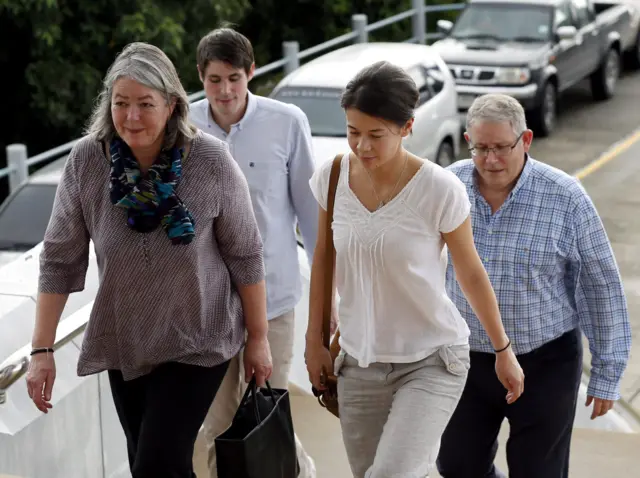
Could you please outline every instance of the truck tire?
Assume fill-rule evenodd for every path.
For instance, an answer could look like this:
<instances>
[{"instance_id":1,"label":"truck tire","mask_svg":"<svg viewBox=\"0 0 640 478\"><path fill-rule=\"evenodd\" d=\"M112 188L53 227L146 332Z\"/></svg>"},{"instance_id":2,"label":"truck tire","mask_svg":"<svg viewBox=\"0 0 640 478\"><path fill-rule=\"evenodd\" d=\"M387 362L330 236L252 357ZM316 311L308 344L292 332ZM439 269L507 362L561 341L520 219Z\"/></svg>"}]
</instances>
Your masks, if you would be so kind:
<instances>
[{"instance_id":1,"label":"truck tire","mask_svg":"<svg viewBox=\"0 0 640 478\"><path fill-rule=\"evenodd\" d=\"M550 82L546 82L543 88L543 93L539 105L533 110L529 112L530 119L532 128L537 136L546 137L550 135L555 127L557 116L557 91L555 85Z\"/></svg>"},{"instance_id":2,"label":"truck tire","mask_svg":"<svg viewBox=\"0 0 640 478\"><path fill-rule=\"evenodd\" d=\"M445 140L440 145L436 157L435 163L443 167L447 167L455 162L457 158L455 156L453 148L449 141Z\"/></svg>"},{"instance_id":3,"label":"truck tire","mask_svg":"<svg viewBox=\"0 0 640 478\"><path fill-rule=\"evenodd\" d=\"M607 53L598 69L590 77L591 88L594 99L598 101L607 100L613 97L620 73L620 55L615 48L611 48Z\"/></svg>"}]
</instances>

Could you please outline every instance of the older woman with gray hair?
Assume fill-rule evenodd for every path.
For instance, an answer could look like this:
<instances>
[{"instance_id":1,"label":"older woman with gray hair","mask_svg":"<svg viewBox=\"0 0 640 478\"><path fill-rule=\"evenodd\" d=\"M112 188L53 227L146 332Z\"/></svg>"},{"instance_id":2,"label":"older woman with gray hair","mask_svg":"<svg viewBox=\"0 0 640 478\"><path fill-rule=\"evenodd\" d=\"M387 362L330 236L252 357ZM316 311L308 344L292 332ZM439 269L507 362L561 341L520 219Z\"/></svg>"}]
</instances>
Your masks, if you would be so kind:
<instances>
[{"instance_id":1,"label":"older woman with gray hair","mask_svg":"<svg viewBox=\"0 0 640 478\"><path fill-rule=\"evenodd\" d=\"M188 100L172 62L160 49L144 43L132 43L125 48L109 69L87 135L74 146L65 165L42 250L32 358L27 378L29 395L42 413L50 410L55 373L53 346L58 323L69 294L83 289L91 239L97 255L100 282L83 341L77 372L82 376L108 371L113 398L127 441L130 466L133 478L193 478L192 457L196 436L224 376L229 361L243 347L247 378L255 375L259 386L271 375L271 357L267 338L266 299L261 241L245 178L222 142L187 123Z\"/></svg>"}]
</instances>

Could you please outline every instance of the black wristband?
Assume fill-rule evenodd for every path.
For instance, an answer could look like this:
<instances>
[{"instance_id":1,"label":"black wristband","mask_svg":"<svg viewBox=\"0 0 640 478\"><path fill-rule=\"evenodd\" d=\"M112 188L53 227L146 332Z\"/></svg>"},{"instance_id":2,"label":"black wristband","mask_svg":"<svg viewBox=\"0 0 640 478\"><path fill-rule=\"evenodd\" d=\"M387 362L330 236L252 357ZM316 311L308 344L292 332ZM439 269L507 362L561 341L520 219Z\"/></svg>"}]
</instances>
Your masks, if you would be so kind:
<instances>
[{"instance_id":1,"label":"black wristband","mask_svg":"<svg viewBox=\"0 0 640 478\"><path fill-rule=\"evenodd\" d=\"M495 354L496 353L499 353L504 351L509 348L511 344L511 341L510 338L506 346L501 349L497 350L494 349Z\"/></svg>"},{"instance_id":2,"label":"black wristband","mask_svg":"<svg viewBox=\"0 0 640 478\"><path fill-rule=\"evenodd\" d=\"M30 355L32 356L41 353L53 353L55 349L51 348L43 347L45 348L35 348L31 351Z\"/></svg>"}]
</instances>

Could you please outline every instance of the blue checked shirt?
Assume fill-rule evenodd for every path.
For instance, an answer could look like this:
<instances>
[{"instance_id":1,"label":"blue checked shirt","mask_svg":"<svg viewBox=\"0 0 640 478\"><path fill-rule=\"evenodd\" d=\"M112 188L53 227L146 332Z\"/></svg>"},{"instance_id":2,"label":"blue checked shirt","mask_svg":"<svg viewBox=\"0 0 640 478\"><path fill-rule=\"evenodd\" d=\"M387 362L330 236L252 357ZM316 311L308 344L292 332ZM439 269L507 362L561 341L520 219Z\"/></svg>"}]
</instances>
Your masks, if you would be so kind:
<instances>
[{"instance_id":1,"label":"blue checked shirt","mask_svg":"<svg viewBox=\"0 0 640 478\"><path fill-rule=\"evenodd\" d=\"M528 157L518 182L501 208L492 215L491 208L476 188L473 162L469 160L460 161L449 167L465 184L471 201L471 214L475 244L496 293L505 329L511 339L515 354L527 353L579 326L588 338L592 359L592 373L587 393L597 398L615 400L619 398L620 381L630 353L631 335L627 306L620 275L606 232L591 200L577 179L559 170ZM470 344L473 351L494 353L489 338L467 301L456 280L450 260L446 278L448 293L467 322L471 332Z\"/></svg>"}]
</instances>

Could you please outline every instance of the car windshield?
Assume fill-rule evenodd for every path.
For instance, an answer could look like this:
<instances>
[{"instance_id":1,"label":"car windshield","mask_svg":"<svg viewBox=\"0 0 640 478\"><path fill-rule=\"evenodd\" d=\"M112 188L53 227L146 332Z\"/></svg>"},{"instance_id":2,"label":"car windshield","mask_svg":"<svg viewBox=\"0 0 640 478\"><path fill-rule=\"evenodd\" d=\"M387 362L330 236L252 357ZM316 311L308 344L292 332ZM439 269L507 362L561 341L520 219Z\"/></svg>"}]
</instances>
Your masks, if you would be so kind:
<instances>
[{"instance_id":1,"label":"car windshield","mask_svg":"<svg viewBox=\"0 0 640 478\"><path fill-rule=\"evenodd\" d=\"M464 39L499 41L544 42L550 39L552 20L552 7L543 5L511 4L506 3L490 4L471 4L462 12L450 34L451 38Z\"/></svg>"},{"instance_id":2,"label":"car windshield","mask_svg":"<svg viewBox=\"0 0 640 478\"><path fill-rule=\"evenodd\" d=\"M343 90L329 88L295 87L284 87L275 94L274 98L280 101L298 106L307 116L309 120L312 136L346 137L346 122L344 112L340 105L340 97Z\"/></svg>"},{"instance_id":3,"label":"car windshield","mask_svg":"<svg viewBox=\"0 0 640 478\"><path fill-rule=\"evenodd\" d=\"M8 198L0 211L0 251L4 250L25 251L33 247L42 241L50 218L57 186L53 184L28 183L21 187L15 195Z\"/></svg>"}]
</instances>

